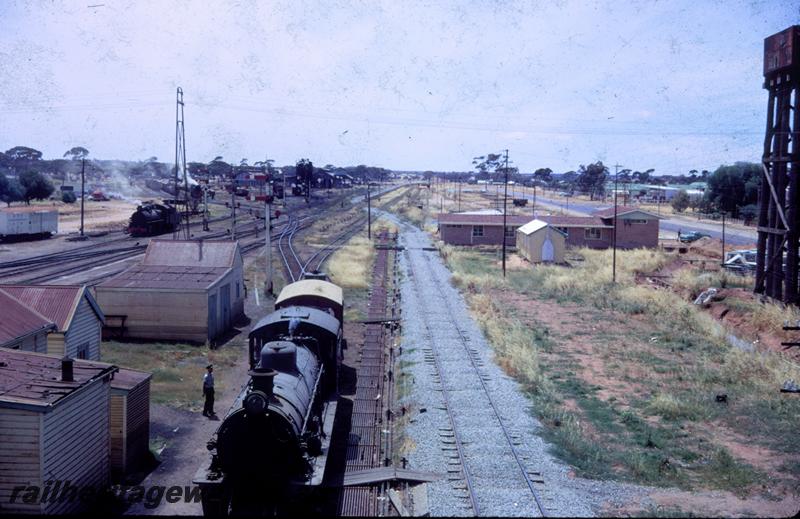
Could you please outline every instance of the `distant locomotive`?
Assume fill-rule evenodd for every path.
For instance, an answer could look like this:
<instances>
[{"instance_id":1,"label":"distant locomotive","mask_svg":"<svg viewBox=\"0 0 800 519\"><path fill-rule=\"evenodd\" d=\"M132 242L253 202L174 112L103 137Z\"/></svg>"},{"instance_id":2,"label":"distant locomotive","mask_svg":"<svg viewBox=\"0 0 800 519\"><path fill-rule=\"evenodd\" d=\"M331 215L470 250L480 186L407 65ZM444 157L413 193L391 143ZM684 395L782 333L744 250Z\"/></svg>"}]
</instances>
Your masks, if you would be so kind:
<instances>
[{"instance_id":1,"label":"distant locomotive","mask_svg":"<svg viewBox=\"0 0 800 519\"><path fill-rule=\"evenodd\" d=\"M139 206L130 218L128 232L132 236L153 236L176 231L180 226L180 215L176 208L169 205L164 205L151 203Z\"/></svg>"},{"instance_id":2,"label":"distant locomotive","mask_svg":"<svg viewBox=\"0 0 800 519\"><path fill-rule=\"evenodd\" d=\"M346 343L342 336L342 289L325 280L307 279L285 286L275 303L275 311L259 321L249 335L249 380L208 444L211 459L198 472L194 482L200 486L204 514L208 516L230 515L275 515L285 498L303 488L318 486L322 482L336 407L339 368Z\"/></svg>"}]
</instances>

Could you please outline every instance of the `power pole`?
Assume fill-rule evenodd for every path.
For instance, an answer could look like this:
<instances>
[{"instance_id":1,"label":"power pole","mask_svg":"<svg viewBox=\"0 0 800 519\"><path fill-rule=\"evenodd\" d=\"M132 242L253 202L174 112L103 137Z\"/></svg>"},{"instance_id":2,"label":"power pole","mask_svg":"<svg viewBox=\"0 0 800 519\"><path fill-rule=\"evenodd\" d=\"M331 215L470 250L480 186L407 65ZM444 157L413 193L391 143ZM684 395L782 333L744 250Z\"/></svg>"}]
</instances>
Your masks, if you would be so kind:
<instances>
[{"instance_id":1,"label":"power pole","mask_svg":"<svg viewBox=\"0 0 800 519\"><path fill-rule=\"evenodd\" d=\"M234 166L231 166L231 201L232 215L231 236L233 241L236 241L236 186L235 171Z\"/></svg>"},{"instance_id":2,"label":"power pole","mask_svg":"<svg viewBox=\"0 0 800 519\"><path fill-rule=\"evenodd\" d=\"M189 215L189 198L188 181L186 165L185 135L184 130L184 105L182 88L178 86L176 94L176 136L174 181L176 205L179 205L179 188L180 176L182 176L184 191L184 198L183 196L185 218L184 239L188 240L190 236ZM179 229L176 229L173 235L173 240L178 238Z\"/></svg>"},{"instance_id":3,"label":"power pole","mask_svg":"<svg viewBox=\"0 0 800 519\"><path fill-rule=\"evenodd\" d=\"M617 239L617 188L618 172L621 165L615 163L614 195L614 217L613 236L612 240L613 244L612 263L612 282L616 284L616 261Z\"/></svg>"},{"instance_id":4,"label":"power pole","mask_svg":"<svg viewBox=\"0 0 800 519\"><path fill-rule=\"evenodd\" d=\"M273 288L271 250L271 218L272 220L271 206L273 191L271 188L271 175L268 175L266 180L267 186L265 191L266 193L266 207L265 222L266 220L265 245L266 271L265 292L271 295L273 292Z\"/></svg>"},{"instance_id":5,"label":"power pole","mask_svg":"<svg viewBox=\"0 0 800 519\"><path fill-rule=\"evenodd\" d=\"M85 158L82 158L81 175L81 203L80 226L80 236L84 238L84 213L85 191Z\"/></svg>"},{"instance_id":6,"label":"power pole","mask_svg":"<svg viewBox=\"0 0 800 519\"><path fill-rule=\"evenodd\" d=\"M367 178L367 191L368 213L368 239L372 240L371 239L371 192L369 178Z\"/></svg>"},{"instance_id":7,"label":"power pole","mask_svg":"<svg viewBox=\"0 0 800 519\"><path fill-rule=\"evenodd\" d=\"M507 210L507 200L508 178L508 149L505 149L504 187L503 212L503 227L502 231L503 235L502 246L502 264L503 276L506 277L506 245L507 241L506 236Z\"/></svg>"},{"instance_id":8,"label":"power pole","mask_svg":"<svg viewBox=\"0 0 800 519\"><path fill-rule=\"evenodd\" d=\"M726 214L725 211L722 211L722 257L721 264L724 268L725 262L725 229L726 231L725 224L725 218Z\"/></svg>"}]
</instances>

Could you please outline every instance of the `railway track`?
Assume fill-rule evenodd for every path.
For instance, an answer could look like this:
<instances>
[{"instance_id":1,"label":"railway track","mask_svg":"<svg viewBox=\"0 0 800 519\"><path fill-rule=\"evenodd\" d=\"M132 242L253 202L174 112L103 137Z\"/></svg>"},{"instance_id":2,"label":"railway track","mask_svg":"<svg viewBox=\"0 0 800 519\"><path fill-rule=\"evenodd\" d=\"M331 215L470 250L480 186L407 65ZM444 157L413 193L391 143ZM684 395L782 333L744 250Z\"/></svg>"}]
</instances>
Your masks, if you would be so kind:
<instances>
[{"instance_id":1,"label":"railway track","mask_svg":"<svg viewBox=\"0 0 800 519\"><path fill-rule=\"evenodd\" d=\"M26 284L44 283L82 272L86 272L139 256L147 249L147 239L119 247L99 248L109 244L98 244L60 253L48 254L32 258L25 264L11 268L0 265L0 280L17 283ZM259 232L259 221L255 220L237 226L237 236L250 236ZM106 272L86 280L82 283L92 285L121 271ZM228 231L221 231L209 234L193 240L221 238L229 235ZM129 237L126 241L134 241Z\"/></svg>"},{"instance_id":2,"label":"railway track","mask_svg":"<svg viewBox=\"0 0 800 519\"><path fill-rule=\"evenodd\" d=\"M491 380L482 368L483 362L477 350L470 345L469 338L457 324L459 320L441 280L433 271L430 256L414 250L413 254L422 254L423 269L410 272L415 299L424 306L421 312L424 334L427 341L426 360L433 368L448 423L439 428L439 435L446 450L451 453L448 464L449 478L456 496L466 505L465 515L497 515L498 501L504 497L509 500L524 493L529 496L529 503L519 512L527 516L546 516L546 508L540 496L541 477L526 466L526 461L518 449L519 441L504 420L503 415L490 389Z\"/></svg>"}]
</instances>

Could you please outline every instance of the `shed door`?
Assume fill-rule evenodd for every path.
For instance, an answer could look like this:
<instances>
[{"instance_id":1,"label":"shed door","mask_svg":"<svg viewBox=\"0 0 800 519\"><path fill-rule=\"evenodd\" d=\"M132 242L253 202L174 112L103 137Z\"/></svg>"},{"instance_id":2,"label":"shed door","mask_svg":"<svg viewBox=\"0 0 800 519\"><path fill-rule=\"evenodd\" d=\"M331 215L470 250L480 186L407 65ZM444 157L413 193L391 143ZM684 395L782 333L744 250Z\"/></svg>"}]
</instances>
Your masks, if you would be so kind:
<instances>
[{"instance_id":1,"label":"shed door","mask_svg":"<svg viewBox=\"0 0 800 519\"><path fill-rule=\"evenodd\" d=\"M214 338L217 334L217 299L216 294L212 294L214 295L209 295L208 302L208 338Z\"/></svg>"},{"instance_id":2,"label":"shed door","mask_svg":"<svg viewBox=\"0 0 800 519\"><path fill-rule=\"evenodd\" d=\"M550 238L550 236L546 236L543 242L542 247L541 257L543 262L551 262L555 261L554 248L553 244Z\"/></svg>"},{"instance_id":3,"label":"shed door","mask_svg":"<svg viewBox=\"0 0 800 519\"><path fill-rule=\"evenodd\" d=\"M230 283L221 287L220 291L222 318L222 325L225 330L229 329L230 324L231 308L230 287Z\"/></svg>"}]
</instances>

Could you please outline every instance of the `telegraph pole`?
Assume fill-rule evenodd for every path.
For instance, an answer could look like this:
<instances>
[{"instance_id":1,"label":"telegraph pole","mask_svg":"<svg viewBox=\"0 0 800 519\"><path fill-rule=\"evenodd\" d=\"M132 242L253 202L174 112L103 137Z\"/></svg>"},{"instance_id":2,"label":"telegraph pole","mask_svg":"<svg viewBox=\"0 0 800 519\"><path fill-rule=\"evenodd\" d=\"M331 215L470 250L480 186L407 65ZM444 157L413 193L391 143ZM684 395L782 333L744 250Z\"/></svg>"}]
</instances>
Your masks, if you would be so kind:
<instances>
[{"instance_id":1,"label":"telegraph pole","mask_svg":"<svg viewBox=\"0 0 800 519\"><path fill-rule=\"evenodd\" d=\"M236 241L236 197L236 186L235 171L234 166L231 166L231 201L232 215L231 236L233 241Z\"/></svg>"},{"instance_id":2,"label":"telegraph pole","mask_svg":"<svg viewBox=\"0 0 800 519\"><path fill-rule=\"evenodd\" d=\"M369 179L367 176L367 191L368 213L368 239L372 240L371 239L371 192Z\"/></svg>"},{"instance_id":3,"label":"telegraph pole","mask_svg":"<svg viewBox=\"0 0 800 519\"><path fill-rule=\"evenodd\" d=\"M502 246L502 264L503 276L506 277L506 245L507 241L506 236L507 210L507 201L508 179L508 149L505 149L504 187L503 212L503 227L502 231L503 235Z\"/></svg>"},{"instance_id":4,"label":"telegraph pole","mask_svg":"<svg viewBox=\"0 0 800 519\"><path fill-rule=\"evenodd\" d=\"M85 191L85 158L82 158L81 175L81 203L80 226L80 236L84 238L84 213Z\"/></svg>"},{"instance_id":5,"label":"telegraph pole","mask_svg":"<svg viewBox=\"0 0 800 519\"><path fill-rule=\"evenodd\" d=\"M265 291L268 295L273 293L272 265L271 254L271 218L272 220L271 206L273 190L271 188L271 175L268 175L266 180L267 186L266 191L266 212L265 216L266 226L265 250L266 266L266 272Z\"/></svg>"},{"instance_id":6,"label":"telegraph pole","mask_svg":"<svg viewBox=\"0 0 800 519\"><path fill-rule=\"evenodd\" d=\"M615 163L614 195L614 216L613 237L612 242L613 242L612 265L612 282L616 284L616 261L617 239L617 187L618 172L621 165Z\"/></svg>"},{"instance_id":7,"label":"telegraph pole","mask_svg":"<svg viewBox=\"0 0 800 519\"><path fill-rule=\"evenodd\" d=\"M722 216L722 257L721 264L724 268L725 262L725 218L726 214L723 210L721 214Z\"/></svg>"}]
</instances>

